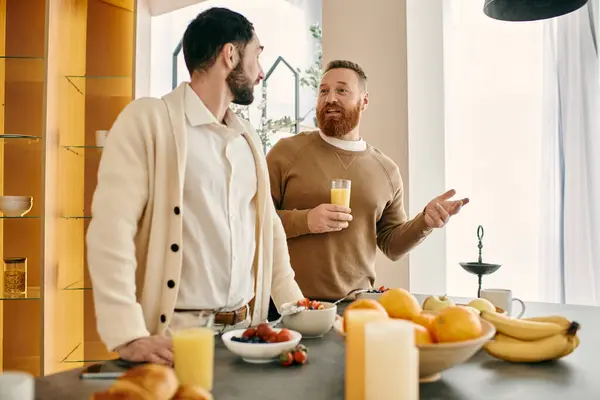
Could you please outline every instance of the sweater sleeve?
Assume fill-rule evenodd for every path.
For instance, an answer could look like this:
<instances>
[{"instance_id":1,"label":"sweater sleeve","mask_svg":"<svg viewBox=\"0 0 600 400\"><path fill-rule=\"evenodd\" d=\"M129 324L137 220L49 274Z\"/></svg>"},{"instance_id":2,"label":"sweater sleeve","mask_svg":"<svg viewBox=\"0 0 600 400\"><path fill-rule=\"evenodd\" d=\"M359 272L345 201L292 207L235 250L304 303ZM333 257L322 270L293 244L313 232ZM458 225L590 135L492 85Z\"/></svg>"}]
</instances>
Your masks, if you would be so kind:
<instances>
[{"instance_id":1,"label":"sweater sleeve","mask_svg":"<svg viewBox=\"0 0 600 400\"><path fill-rule=\"evenodd\" d=\"M308 212L311 210L285 210L281 208L284 200L287 172L289 168L289 161L294 155L288 155L285 150L283 140L280 140L269 152L266 157L268 166L272 197L275 208L283 226L287 239L311 233L308 227Z\"/></svg>"},{"instance_id":2,"label":"sweater sleeve","mask_svg":"<svg viewBox=\"0 0 600 400\"><path fill-rule=\"evenodd\" d=\"M126 107L116 120L108 136L98 170L98 180L92 203L92 218L86 235L88 264L93 290L98 332L108 349L112 350L135 339L150 335L145 323L141 306L136 299L135 272L137 268L134 238L137 232L138 221L141 217L148 198L148 150L146 140L138 122L145 101L138 100Z\"/></svg>"},{"instance_id":3,"label":"sweater sleeve","mask_svg":"<svg viewBox=\"0 0 600 400\"><path fill-rule=\"evenodd\" d=\"M419 213L415 218L408 220L404 205L403 195L404 195L402 179L397 166L390 178L391 187L393 192L392 199L386 206L379 221L377 223L377 245L388 258L395 261L401 258L427 237L432 230L426 226L423 212Z\"/></svg>"},{"instance_id":4,"label":"sweater sleeve","mask_svg":"<svg viewBox=\"0 0 600 400\"><path fill-rule=\"evenodd\" d=\"M295 280L295 273L291 266L287 243L286 235L282 226L282 223L275 213L273 213L273 247L274 251L273 258L273 269L271 291L271 295L275 304L280 311L282 304L299 301L304 297L300 288Z\"/></svg>"}]
</instances>

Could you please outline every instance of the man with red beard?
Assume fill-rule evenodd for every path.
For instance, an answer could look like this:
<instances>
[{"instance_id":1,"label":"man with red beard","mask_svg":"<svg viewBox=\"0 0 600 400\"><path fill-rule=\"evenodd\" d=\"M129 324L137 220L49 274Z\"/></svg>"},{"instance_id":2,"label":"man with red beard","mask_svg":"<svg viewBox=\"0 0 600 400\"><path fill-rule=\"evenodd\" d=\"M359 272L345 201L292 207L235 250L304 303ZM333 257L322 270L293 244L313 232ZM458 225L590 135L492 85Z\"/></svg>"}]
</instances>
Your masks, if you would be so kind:
<instances>
[{"instance_id":1,"label":"man with red beard","mask_svg":"<svg viewBox=\"0 0 600 400\"><path fill-rule=\"evenodd\" d=\"M322 300L340 299L353 289L373 287L375 279L375 255L378 246L391 260L398 260L426 238L434 228L442 228L469 200L451 200L455 193L451 190L437 197L427 204L423 212L408 220L403 201L404 189L398 166L379 150L369 145L360 136L360 119L368 104L367 77L359 65L350 61L336 60L327 65L319 87L317 106L318 131L301 133L279 141L267 155L273 200L287 235L291 261L300 288L307 297ZM330 186L333 179L351 180L351 208L330 204Z\"/></svg>"}]
</instances>

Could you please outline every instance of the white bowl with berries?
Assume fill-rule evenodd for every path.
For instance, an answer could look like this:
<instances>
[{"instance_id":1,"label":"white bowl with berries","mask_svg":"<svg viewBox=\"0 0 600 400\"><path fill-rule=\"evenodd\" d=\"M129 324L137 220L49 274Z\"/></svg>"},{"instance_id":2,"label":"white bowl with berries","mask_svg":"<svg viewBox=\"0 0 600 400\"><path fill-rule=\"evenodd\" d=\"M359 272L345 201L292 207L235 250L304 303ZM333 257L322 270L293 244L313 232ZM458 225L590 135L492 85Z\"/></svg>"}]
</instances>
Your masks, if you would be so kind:
<instances>
[{"instance_id":1,"label":"white bowl with berries","mask_svg":"<svg viewBox=\"0 0 600 400\"><path fill-rule=\"evenodd\" d=\"M365 298L373 299L374 300L378 300L381 295L389 289L384 286L380 286L382 287L369 289L368 291L363 292L356 295L356 299Z\"/></svg>"},{"instance_id":2,"label":"white bowl with berries","mask_svg":"<svg viewBox=\"0 0 600 400\"><path fill-rule=\"evenodd\" d=\"M295 304L299 306L304 306L306 310L290 315L285 315L282 320L283 326L290 329L301 333L304 338L316 338L321 337L331 330L335 322L335 318L337 314L337 306L329 302L321 302L304 298ZM285 303L282 308L286 307Z\"/></svg>"},{"instance_id":3,"label":"white bowl with berries","mask_svg":"<svg viewBox=\"0 0 600 400\"><path fill-rule=\"evenodd\" d=\"M234 330L224 333L221 337L226 347L233 353L241 357L245 362L258 364L267 363L279 360L282 353L290 352L296 348L302 338L302 334L292 330L284 328L272 328L269 324L263 323L255 327L245 329Z\"/></svg>"}]
</instances>

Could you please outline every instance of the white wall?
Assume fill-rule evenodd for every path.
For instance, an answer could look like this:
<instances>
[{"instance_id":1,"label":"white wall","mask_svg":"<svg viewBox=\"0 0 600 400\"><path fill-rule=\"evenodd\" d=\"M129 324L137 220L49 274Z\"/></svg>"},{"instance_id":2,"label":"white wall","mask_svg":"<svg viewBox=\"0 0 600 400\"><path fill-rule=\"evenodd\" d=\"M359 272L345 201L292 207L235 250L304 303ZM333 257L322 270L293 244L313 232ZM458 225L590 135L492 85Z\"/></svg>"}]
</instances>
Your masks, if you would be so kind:
<instances>
[{"instance_id":1,"label":"white wall","mask_svg":"<svg viewBox=\"0 0 600 400\"><path fill-rule=\"evenodd\" d=\"M398 164L404 181L405 189L405 200L408 204L410 183L408 168L408 122L405 7L404 1L392 0L379 0L376 6L364 0L324 0L323 5L323 63L339 58L352 60L362 65L368 77L369 83L370 104L361 123L361 136L371 144L382 150ZM393 287L409 287L408 257L394 264L378 252L376 269L378 284Z\"/></svg>"}]
</instances>

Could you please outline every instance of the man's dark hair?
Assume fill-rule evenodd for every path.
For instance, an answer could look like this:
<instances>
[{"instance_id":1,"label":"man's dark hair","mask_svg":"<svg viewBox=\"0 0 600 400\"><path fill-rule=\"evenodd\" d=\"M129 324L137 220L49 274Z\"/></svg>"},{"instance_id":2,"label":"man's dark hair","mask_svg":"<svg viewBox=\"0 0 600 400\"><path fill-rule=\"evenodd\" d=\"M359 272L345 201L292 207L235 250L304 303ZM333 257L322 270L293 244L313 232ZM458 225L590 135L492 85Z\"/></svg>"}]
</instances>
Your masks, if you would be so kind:
<instances>
[{"instance_id":1,"label":"man's dark hair","mask_svg":"<svg viewBox=\"0 0 600 400\"><path fill-rule=\"evenodd\" d=\"M326 67L323 73L325 73L333 69L348 69L354 71L358 75L360 87L363 91L367 89L367 77L364 71L361 66L357 63L351 61L345 60L334 60L329 62Z\"/></svg>"},{"instance_id":2,"label":"man's dark hair","mask_svg":"<svg viewBox=\"0 0 600 400\"><path fill-rule=\"evenodd\" d=\"M234 44L240 51L241 56L247 44L252 40L254 33L254 26L243 15L225 8L214 7L204 11L191 21L186 30L183 37L183 49L185 64L191 76L194 71L204 71L212 66L215 62L224 45L228 43Z\"/></svg>"}]
</instances>

